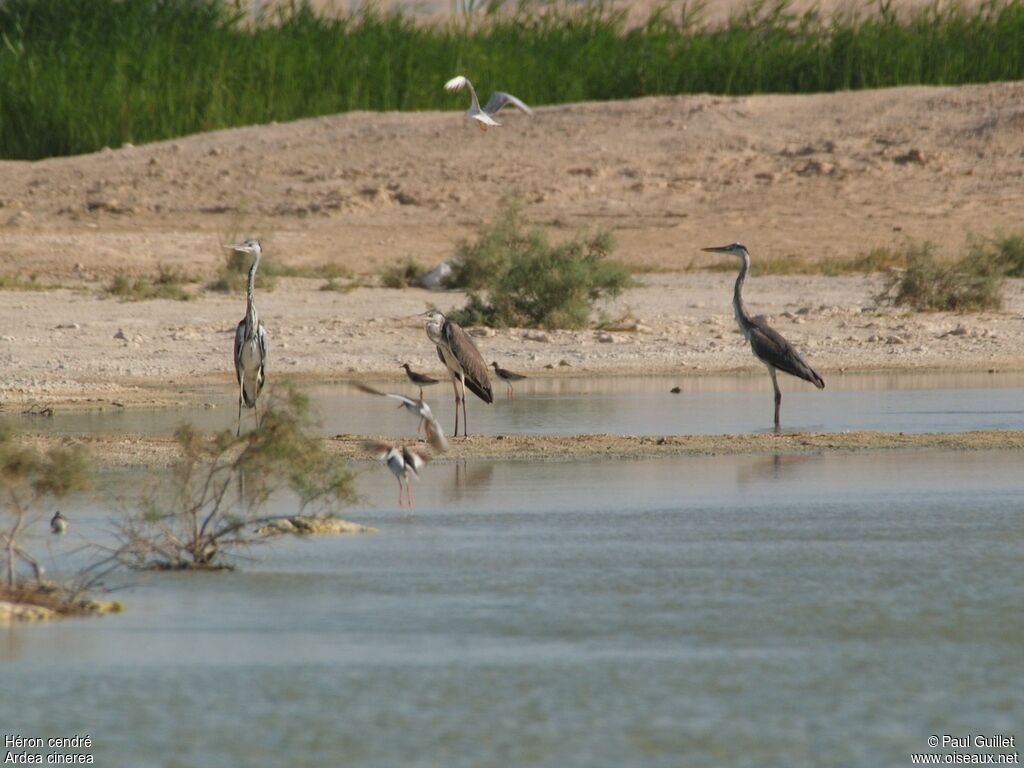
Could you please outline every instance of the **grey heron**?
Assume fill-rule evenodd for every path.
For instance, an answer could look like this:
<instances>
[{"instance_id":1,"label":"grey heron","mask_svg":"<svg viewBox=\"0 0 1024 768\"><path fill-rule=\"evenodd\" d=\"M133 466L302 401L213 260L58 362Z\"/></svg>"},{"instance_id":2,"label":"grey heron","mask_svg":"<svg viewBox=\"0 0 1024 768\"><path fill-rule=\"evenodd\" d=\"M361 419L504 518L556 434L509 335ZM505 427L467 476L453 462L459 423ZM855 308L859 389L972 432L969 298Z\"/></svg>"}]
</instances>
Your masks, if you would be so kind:
<instances>
[{"instance_id":1,"label":"grey heron","mask_svg":"<svg viewBox=\"0 0 1024 768\"><path fill-rule=\"evenodd\" d=\"M363 443L363 447L379 460L384 461L388 468L396 478L399 484L399 507L403 508L403 497L408 496L408 508L411 514L413 507L413 503L410 482L410 477L418 479L420 470L431 460L430 454L423 453L414 448L375 441L368 441Z\"/></svg>"},{"instance_id":2,"label":"grey heron","mask_svg":"<svg viewBox=\"0 0 1024 768\"><path fill-rule=\"evenodd\" d=\"M438 451L442 453L448 451L449 445L441 427L434 416L429 406L422 398L415 400L404 395L395 393L385 393L360 382L354 382L354 386L361 391L373 395L391 398L399 401L399 407L418 417L420 421L417 431L421 425L424 429L428 442Z\"/></svg>"},{"instance_id":3,"label":"grey heron","mask_svg":"<svg viewBox=\"0 0 1024 768\"><path fill-rule=\"evenodd\" d=\"M52 517L50 522L51 532L57 535L62 535L67 532L69 524L67 519L58 509Z\"/></svg>"},{"instance_id":4,"label":"grey heron","mask_svg":"<svg viewBox=\"0 0 1024 768\"><path fill-rule=\"evenodd\" d=\"M507 387L507 397L514 399L514 392L512 382L524 380L527 378L525 375L513 372L509 370L500 367L496 361L491 364L495 371L496 375L506 383Z\"/></svg>"},{"instance_id":5,"label":"grey heron","mask_svg":"<svg viewBox=\"0 0 1024 768\"><path fill-rule=\"evenodd\" d=\"M449 371L455 391L456 419L454 436L458 437L459 409L461 403L463 418L463 436L468 435L466 423L465 391L467 387L487 404L493 403L493 393L487 370L487 366L471 338L459 325L447 319L444 314L437 310L429 310L425 329L429 339L435 343L439 358Z\"/></svg>"},{"instance_id":6,"label":"grey heron","mask_svg":"<svg viewBox=\"0 0 1024 768\"><path fill-rule=\"evenodd\" d=\"M241 243L225 246L230 249L250 254L254 257L248 273L246 315L237 325L234 343L234 362L239 389L237 434L240 436L242 407L253 408L258 429L259 419L256 409L257 400L265 382L265 370L267 354L267 335L263 323L259 321L255 305L255 278L262 252L260 244L257 240L250 239Z\"/></svg>"},{"instance_id":7,"label":"grey heron","mask_svg":"<svg viewBox=\"0 0 1024 768\"><path fill-rule=\"evenodd\" d=\"M770 326L763 316L752 317L748 314L742 298L742 290L750 265L750 254L743 244L735 242L725 246L702 248L704 252L725 253L731 254L740 258L740 269L734 286L733 305L735 317L741 332L750 344L754 355L767 366L773 385L775 398L774 425L777 432L780 426L780 409L782 396L778 385L776 371L779 370L809 382L822 390L825 385L824 380L810 366L792 344Z\"/></svg>"},{"instance_id":8,"label":"grey heron","mask_svg":"<svg viewBox=\"0 0 1024 768\"><path fill-rule=\"evenodd\" d=\"M417 372L412 370L409 363L403 363L402 367L404 367L408 380L419 388L420 399L423 399L423 387L430 386L439 383L439 380L425 374Z\"/></svg>"},{"instance_id":9,"label":"grey heron","mask_svg":"<svg viewBox=\"0 0 1024 768\"><path fill-rule=\"evenodd\" d=\"M501 126L493 117L506 105L514 106L529 116L533 116L533 110L518 98L508 93L499 91L493 92L485 106L481 108L476 92L468 78L460 75L453 78L446 82L444 87L448 91L456 91L468 88L471 95L471 104L464 114L469 119L476 120L480 129L485 131L490 126Z\"/></svg>"}]
</instances>

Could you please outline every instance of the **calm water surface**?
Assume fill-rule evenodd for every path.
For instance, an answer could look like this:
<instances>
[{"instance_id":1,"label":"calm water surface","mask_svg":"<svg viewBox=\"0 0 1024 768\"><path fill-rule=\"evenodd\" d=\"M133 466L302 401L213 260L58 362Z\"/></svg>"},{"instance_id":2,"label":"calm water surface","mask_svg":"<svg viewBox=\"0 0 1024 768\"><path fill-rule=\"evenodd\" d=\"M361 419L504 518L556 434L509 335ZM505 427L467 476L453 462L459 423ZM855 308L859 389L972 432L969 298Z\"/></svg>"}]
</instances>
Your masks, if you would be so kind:
<instances>
[{"instance_id":1,"label":"calm water surface","mask_svg":"<svg viewBox=\"0 0 1024 768\"><path fill-rule=\"evenodd\" d=\"M119 596L129 608L123 615L0 632L2 730L29 735L91 734L98 766L905 766L932 733L1024 733L1023 562L1024 474L1017 453L907 453L877 455L691 458L612 462L473 462L430 465L416 488L417 514L410 518L397 513L397 486L386 470L368 465L359 480L366 501L346 516L381 528L373 535L279 541L256 551L237 574L139 575ZM84 503L68 509L76 533L100 537L107 512ZM72 535L52 547L75 546Z\"/></svg>"},{"instance_id":2,"label":"calm water surface","mask_svg":"<svg viewBox=\"0 0 1024 768\"><path fill-rule=\"evenodd\" d=\"M490 434L714 434L765 431L772 427L773 401L768 375L756 375L673 378L669 377L559 378L533 379L517 384L515 400L506 400L503 382L494 380L496 400L490 407L470 396L468 411L471 432ZM984 373L865 374L829 376L824 392L790 377L780 377L783 393L782 420L784 429L806 431L878 430L916 432L963 431L981 429L1024 429L1024 372ZM54 419L8 415L3 417L25 428L50 430L65 434L116 432L168 434L185 418L208 430L235 427L237 394L222 388L204 392L200 404L190 409L130 410L99 413L58 413ZM308 387L322 420L322 434L401 434L414 428L408 415L398 411L392 400L366 395L344 385ZM446 381L424 392L446 431L454 428L453 392ZM380 388L416 397L417 390L404 382L381 383ZM679 394L669 393L674 385L682 388ZM243 416L251 423L251 411Z\"/></svg>"}]
</instances>

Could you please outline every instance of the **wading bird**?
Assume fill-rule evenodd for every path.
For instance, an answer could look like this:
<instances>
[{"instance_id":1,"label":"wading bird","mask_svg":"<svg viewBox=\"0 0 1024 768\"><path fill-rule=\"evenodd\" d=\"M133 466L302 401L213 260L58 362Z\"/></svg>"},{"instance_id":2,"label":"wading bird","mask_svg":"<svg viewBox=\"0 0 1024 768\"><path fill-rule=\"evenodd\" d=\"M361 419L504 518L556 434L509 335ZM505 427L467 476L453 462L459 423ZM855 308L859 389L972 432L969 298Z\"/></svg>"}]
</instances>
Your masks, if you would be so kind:
<instances>
[{"instance_id":1,"label":"wading bird","mask_svg":"<svg viewBox=\"0 0 1024 768\"><path fill-rule=\"evenodd\" d=\"M376 441L368 441L363 443L363 447L379 460L384 461L389 469L395 476L399 484L400 491L399 500L399 507L403 508L403 497L408 496L408 508L411 514L413 510L413 503L410 482L410 475L414 478L419 479L419 472L431 458L428 454L421 453L417 449L399 445L393 445Z\"/></svg>"},{"instance_id":2,"label":"wading bird","mask_svg":"<svg viewBox=\"0 0 1024 768\"><path fill-rule=\"evenodd\" d=\"M512 382L524 380L527 378L525 375L513 372L509 370L499 367L497 362L491 362L497 376L505 382L507 386L507 397L514 399L514 392Z\"/></svg>"},{"instance_id":3,"label":"wading bird","mask_svg":"<svg viewBox=\"0 0 1024 768\"><path fill-rule=\"evenodd\" d=\"M825 382L807 363L796 349L780 334L769 326L764 316L750 317L743 302L742 288L750 266L750 254L743 244L735 242L725 246L702 248L704 252L725 253L737 256L740 260L740 270L735 283L733 299L734 314L741 332L750 343L754 355L767 366L773 385L775 398L774 425L777 432L780 426L780 409L782 396L777 380L776 369L812 383L819 389L824 389Z\"/></svg>"},{"instance_id":4,"label":"wading bird","mask_svg":"<svg viewBox=\"0 0 1024 768\"><path fill-rule=\"evenodd\" d=\"M353 382L354 386L361 391L369 394L391 398L398 400L400 408L404 408L410 413L419 417L420 421L416 431L423 427L428 441L436 450L442 453L448 451L449 445L441 427L433 415L431 409L422 398L415 400L404 395L393 393L385 393L360 382Z\"/></svg>"},{"instance_id":5,"label":"wading bird","mask_svg":"<svg viewBox=\"0 0 1024 768\"><path fill-rule=\"evenodd\" d=\"M411 370L410 364L404 363L402 366L405 370L408 380L419 388L420 399L423 400L423 387L430 386L439 383L439 380L422 373Z\"/></svg>"},{"instance_id":6,"label":"wading bird","mask_svg":"<svg viewBox=\"0 0 1024 768\"><path fill-rule=\"evenodd\" d=\"M471 95L471 106L464 113L467 118L476 121L481 130L485 131L490 126L501 126L493 117L506 105L511 105L519 109L529 116L533 116L533 110L521 100L510 94L499 91L492 93L486 105L481 109L477 95L470 81L465 77L460 75L449 80L444 86L447 91L456 91L468 88Z\"/></svg>"},{"instance_id":7,"label":"wading bird","mask_svg":"<svg viewBox=\"0 0 1024 768\"><path fill-rule=\"evenodd\" d=\"M234 343L234 360L237 380L239 387L238 414L238 428L236 434L240 435L242 407L253 408L258 429L259 419L256 409L257 399L265 383L265 369L267 353L267 336L263 324L259 321L255 306L255 278L262 251L258 240L247 240L241 243L224 247L249 254L254 257L248 273L246 315L237 325Z\"/></svg>"},{"instance_id":8,"label":"wading bird","mask_svg":"<svg viewBox=\"0 0 1024 768\"><path fill-rule=\"evenodd\" d=\"M52 517L50 522L51 528L51 532L54 534L61 535L66 533L68 529L68 520L58 509Z\"/></svg>"},{"instance_id":9,"label":"wading bird","mask_svg":"<svg viewBox=\"0 0 1024 768\"><path fill-rule=\"evenodd\" d=\"M463 436L468 435L465 401L465 391L467 387L482 400L489 404L493 402L493 394L485 363L470 336L457 324L448 320L439 310L430 310L424 314L428 317L425 329L429 339L436 344L438 356L449 371L455 391L456 419L454 436L458 437L459 407L461 403L463 418Z\"/></svg>"}]
</instances>

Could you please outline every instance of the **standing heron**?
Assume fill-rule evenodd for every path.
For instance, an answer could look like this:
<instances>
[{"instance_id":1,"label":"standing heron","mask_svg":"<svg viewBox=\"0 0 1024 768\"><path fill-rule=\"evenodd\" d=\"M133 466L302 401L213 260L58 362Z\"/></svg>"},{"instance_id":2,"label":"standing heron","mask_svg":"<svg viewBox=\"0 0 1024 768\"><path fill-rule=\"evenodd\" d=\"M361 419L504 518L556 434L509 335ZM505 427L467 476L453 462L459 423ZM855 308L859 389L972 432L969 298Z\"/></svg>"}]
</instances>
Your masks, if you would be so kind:
<instances>
[{"instance_id":1,"label":"standing heron","mask_svg":"<svg viewBox=\"0 0 1024 768\"><path fill-rule=\"evenodd\" d=\"M425 374L413 371L408 363L403 363L402 367L404 367L408 380L419 388L420 399L423 400L423 387L439 383L439 380Z\"/></svg>"},{"instance_id":2,"label":"standing heron","mask_svg":"<svg viewBox=\"0 0 1024 768\"><path fill-rule=\"evenodd\" d=\"M68 520L58 509L52 517L50 522L52 534L61 535L66 533L68 529Z\"/></svg>"},{"instance_id":3,"label":"standing heron","mask_svg":"<svg viewBox=\"0 0 1024 768\"><path fill-rule=\"evenodd\" d=\"M750 317L742 299L742 288L750 266L750 254L743 244L735 242L725 246L702 248L704 252L725 253L737 256L740 260L740 270L735 283L733 301L734 313L741 332L748 341L755 356L767 366L773 384L775 400L774 419L775 431L780 429L780 409L782 396L778 385L776 371L779 370L812 383L819 389L824 389L824 380L814 371L790 342L768 325L764 316Z\"/></svg>"},{"instance_id":4,"label":"standing heron","mask_svg":"<svg viewBox=\"0 0 1024 768\"><path fill-rule=\"evenodd\" d=\"M429 310L427 314L426 332L429 339L435 343L439 357L449 371L455 391L456 407L456 420L454 436L458 437L459 407L461 403L463 418L463 435L468 436L465 400L465 391L467 387L482 400L489 404L493 402L493 393L486 366L483 359L471 338L459 325L447 319L444 314L437 310Z\"/></svg>"},{"instance_id":5,"label":"standing heron","mask_svg":"<svg viewBox=\"0 0 1024 768\"><path fill-rule=\"evenodd\" d=\"M518 381L524 380L527 378L525 375L513 372L509 370L500 367L496 361L491 364L495 371L496 375L506 383L507 387L507 397L514 399L514 392L512 383Z\"/></svg>"},{"instance_id":6,"label":"standing heron","mask_svg":"<svg viewBox=\"0 0 1024 768\"><path fill-rule=\"evenodd\" d=\"M234 343L234 361L237 381L239 386L238 415L238 428L236 434L240 435L242 406L254 409L254 416L258 429L260 421L256 410L257 399L265 383L265 369L267 354L267 337L265 328L258 318L254 300L255 292L255 278L262 251L260 244L257 240L249 240L224 247L252 255L254 258L248 273L246 315L237 325Z\"/></svg>"},{"instance_id":7,"label":"standing heron","mask_svg":"<svg viewBox=\"0 0 1024 768\"><path fill-rule=\"evenodd\" d=\"M507 105L514 106L529 116L533 116L533 110L521 100L510 94L498 91L492 93L486 105L481 108L476 92L468 78L460 75L449 80L444 86L447 91L456 91L468 88L471 95L471 104L464 114L469 119L476 120L481 130L486 131L489 126L500 126L493 116Z\"/></svg>"},{"instance_id":8,"label":"standing heron","mask_svg":"<svg viewBox=\"0 0 1024 768\"><path fill-rule=\"evenodd\" d=\"M374 441L366 441L362 446L378 459L384 461L389 469L396 478L400 487L399 506L403 507L403 498L407 495L409 512L413 512L413 504L410 481L410 477L418 479L420 470L430 461L431 457L427 454L406 446L395 445Z\"/></svg>"}]
</instances>

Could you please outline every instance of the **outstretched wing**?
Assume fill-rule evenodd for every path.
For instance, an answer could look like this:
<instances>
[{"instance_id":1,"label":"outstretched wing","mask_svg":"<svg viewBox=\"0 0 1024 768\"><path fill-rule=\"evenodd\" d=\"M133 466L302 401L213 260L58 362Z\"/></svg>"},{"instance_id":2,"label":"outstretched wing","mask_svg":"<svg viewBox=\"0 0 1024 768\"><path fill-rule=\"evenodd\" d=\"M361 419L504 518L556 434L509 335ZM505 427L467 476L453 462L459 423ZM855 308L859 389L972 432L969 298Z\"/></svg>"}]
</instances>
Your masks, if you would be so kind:
<instances>
[{"instance_id":1,"label":"outstretched wing","mask_svg":"<svg viewBox=\"0 0 1024 768\"><path fill-rule=\"evenodd\" d=\"M533 110L519 98L505 92L498 91L491 94L490 98L482 110L489 115L493 115L497 113L504 107L510 105L517 108L529 116L533 116Z\"/></svg>"},{"instance_id":2,"label":"outstretched wing","mask_svg":"<svg viewBox=\"0 0 1024 768\"><path fill-rule=\"evenodd\" d=\"M418 478L418 472L431 460L431 456L414 448L402 447L403 457L406 467L414 476Z\"/></svg>"},{"instance_id":3,"label":"outstretched wing","mask_svg":"<svg viewBox=\"0 0 1024 768\"><path fill-rule=\"evenodd\" d=\"M493 394L486 364L471 338L460 326L450 321L446 321L443 329L444 341L458 362L464 373L466 386L483 401L487 403L493 403Z\"/></svg>"},{"instance_id":4,"label":"outstretched wing","mask_svg":"<svg viewBox=\"0 0 1024 768\"><path fill-rule=\"evenodd\" d=\"M755 355L764 362L784 372L812 383L819 389L824 388L824 381L809 365L791 343L769 326L762 316L751 319L750 342Z\"/></svg>"},{"instance_id":5,"label":"outstretched wing","mask_svg":"<svg viewBox=\"0 0 1024 768\"><path fill-rule=\"evenodd\" d=\"M361 382L356 381L351 385L363 392L379 396L392 398L398 400L404 405L409 408L419 410L420 405L420 401L408 397L397 393L385 393Z\"/></svg>"},{"instance_id":6,"label":"outstretched wing","mask_svg":"<svg viewBox=\"0 0 1024 768\"><path fill-rule=\"evenodd\" d=\"M392 447L386 443L379 441L364 441L362 444L362 448L368 452L374 458L378 460L383 460Z\"/></svg>"},{"instance_id":7,"label":"outstretched wing","mask_svg":"<svg viewBox=\"0 0 1024 768\"><path fill-rule=\"evenodd\" d=\"M444 453L448 451L450 447L445 435L441 426L435 418L431 417L425 420L425 428L427 439L431 446L440 453Z\"/></svg>"}]
</instances>

